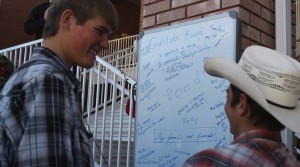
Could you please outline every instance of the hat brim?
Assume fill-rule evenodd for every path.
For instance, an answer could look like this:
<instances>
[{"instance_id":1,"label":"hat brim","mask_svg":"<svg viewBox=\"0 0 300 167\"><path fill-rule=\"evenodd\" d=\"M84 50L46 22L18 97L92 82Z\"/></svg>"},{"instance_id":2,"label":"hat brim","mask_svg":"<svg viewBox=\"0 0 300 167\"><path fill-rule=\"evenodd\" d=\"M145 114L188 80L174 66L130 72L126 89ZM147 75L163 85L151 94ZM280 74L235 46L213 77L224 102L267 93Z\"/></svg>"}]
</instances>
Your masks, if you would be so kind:
<instances>
[{"instance_id":1,"label":"hat brim","mask_svg":"<svg viewBox=\"0 0 300 167\"><path fill-rule=\"evenodd\" d=\"M267 102L264 96L260 90L257 85L255 85L253 81L241 68L238 64L233 61L227 59L222 57L211 57L205 62L204 67L205 71L209 74L213 76L227 79L230 83L234 85L245 93L255 101L262 107L272 115L279 121L294 132L300 133L300 102L298 102L295 109L291 110L281 108L268 103Z\"/></svg>"}]
</instances>

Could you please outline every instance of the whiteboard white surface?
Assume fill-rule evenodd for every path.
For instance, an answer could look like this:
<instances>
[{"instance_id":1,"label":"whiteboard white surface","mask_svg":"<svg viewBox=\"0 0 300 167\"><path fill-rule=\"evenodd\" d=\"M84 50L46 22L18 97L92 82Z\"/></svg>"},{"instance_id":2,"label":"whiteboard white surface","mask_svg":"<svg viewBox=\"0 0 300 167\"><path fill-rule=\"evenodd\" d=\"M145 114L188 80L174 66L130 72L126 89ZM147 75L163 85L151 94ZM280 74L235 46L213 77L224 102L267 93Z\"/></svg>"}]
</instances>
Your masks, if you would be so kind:
<instances>
[{"instance_id":1,"label":"whiteboard white surface","mask_svg":"<svg viewBox=\"0 0 300 167\"><path fill-rule=\"evenodd\" d=\"M234 60L236 56L237 36L237 21L235 11L223 14L161 28L143 32L140 36L138 43L138 76L135 151L135 167L180 167L186 159L195 153L205 149L218 147L228 145L232 140L232 136L229 131L229 124L224 110L224 106L226 99L226 90L229 84L225 79L216 78L208 75L204 70L203 66L208 57L215 56L222 56Z\"/></svg>"}]
</instances>

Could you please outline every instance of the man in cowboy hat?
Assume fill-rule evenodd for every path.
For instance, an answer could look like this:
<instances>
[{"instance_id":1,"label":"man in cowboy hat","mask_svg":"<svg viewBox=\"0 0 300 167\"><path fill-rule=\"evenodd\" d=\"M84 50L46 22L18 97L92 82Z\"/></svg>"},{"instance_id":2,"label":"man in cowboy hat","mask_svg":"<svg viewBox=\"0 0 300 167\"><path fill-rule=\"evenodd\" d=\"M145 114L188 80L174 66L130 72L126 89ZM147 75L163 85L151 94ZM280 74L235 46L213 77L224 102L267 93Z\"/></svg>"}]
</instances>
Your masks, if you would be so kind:
<instances>
[{"instance_id":1,"label":"man in cowboy hat","mask_svg":"<svg viewBox=\"0 0 300 167\"><path fill-rule=\"evenodd\" d=\"M288 151L287 147L282 143L280 131L286 127L295 132L300 132L300 103L298 99L300 92L300 63L286 55L271 49L259 46L250 46L244 52L238 64L232 61L219 57L209 58L204 66L206 72L213 76L225 78L231 83L227 91L227 100L224 108L230 124L230 131L235 136L235 140L230 145L213 149L204 150L187 159L183 165L184 167L197 166L252 166L278 166L291 167L300 166L294 155Z\"/></svg>"}]
</instances>

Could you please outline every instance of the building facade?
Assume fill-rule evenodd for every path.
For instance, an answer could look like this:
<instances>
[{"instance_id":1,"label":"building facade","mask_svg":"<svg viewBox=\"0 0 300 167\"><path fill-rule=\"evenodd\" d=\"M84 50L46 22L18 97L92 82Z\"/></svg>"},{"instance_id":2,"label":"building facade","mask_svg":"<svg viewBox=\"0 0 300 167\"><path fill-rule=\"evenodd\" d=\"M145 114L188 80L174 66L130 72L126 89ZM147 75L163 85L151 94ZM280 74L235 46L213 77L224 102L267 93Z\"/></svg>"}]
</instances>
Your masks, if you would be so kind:
<instances>
[{"instance_id":1,"label":"building facade","mask_svg":"<svg viewBox=\"0 0 300 167\"><path fill-rule=\"evenodd\" d=\"M240 28L241 34L240 38L241 44L241 49L244 50L248 45L258 44L275 49L275 0L142 0L142 6L141 25L140 29L141 31L169 25L209 16L234 10L238 13L238 18L240 21ZM292 49L295 49L296 24L295 15L296 17L295 8L295 2L292 0L291 7L291 11L292 23L291 21L292 32L291 36L292 40ZM296 56L294 52L292 56Z\"/></svg>"},{"instance_id":2,"label":"building facade","mask_svg":"<svg viewBox=\"0 0 300 167\"><path fill-rule=\"evenodd\" d=\"M141 0L141 8L140 31L143 31L160 27L163 27L191 20L203 18L209 16L227 12L233 10L237 12L239 23L239 29L240 33L237 40L240 41L239 47L241 53L248 46L257 44L281 51L294 58L299 59L299 53L296 53L296 41L296 6L299 6L299 0L289 0L285 1L277 0ZM286 130L282 133L283 141L291 151L296 147L300 148L300 139L295 136L293 132ZM298 149L298 155L300 155L300 149ZM237 54L237 61L240 57Z\"/></svg>"}]
</instances>

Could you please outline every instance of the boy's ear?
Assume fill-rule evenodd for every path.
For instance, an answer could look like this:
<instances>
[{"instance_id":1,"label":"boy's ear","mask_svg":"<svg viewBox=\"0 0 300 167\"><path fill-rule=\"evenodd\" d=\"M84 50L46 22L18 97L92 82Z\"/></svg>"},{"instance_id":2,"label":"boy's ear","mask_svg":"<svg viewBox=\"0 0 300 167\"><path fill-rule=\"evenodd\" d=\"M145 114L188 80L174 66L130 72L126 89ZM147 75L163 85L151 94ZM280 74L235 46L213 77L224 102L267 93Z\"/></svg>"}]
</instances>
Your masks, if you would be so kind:
<instances>
[{"instance_id":1,"label":"boy's ear","mask_svg":"<svg viewBox=\"0 0 300 167\"><path fill-rule=\"evenodd\" d=\"M63 14L62 12L60 23L61 21L61 27L62 25L63 29L68 30L70 30L70 27L74 20L74 15L72 10L68 9L64 11L63 10Z\"/></svg>"},{"instance_id":2,"label":"boy's ear","mask_svg":"<svg viewBox=\"0 0 300 167\"><path fill-rule=\"evenodd\" d=\"M245 117L244 116L248 118L249 117L251 112L250 109L248 97L244 94L242 92L240 95L240 100L239 107L241 116Z\"/></svg>"}]
</instances>

